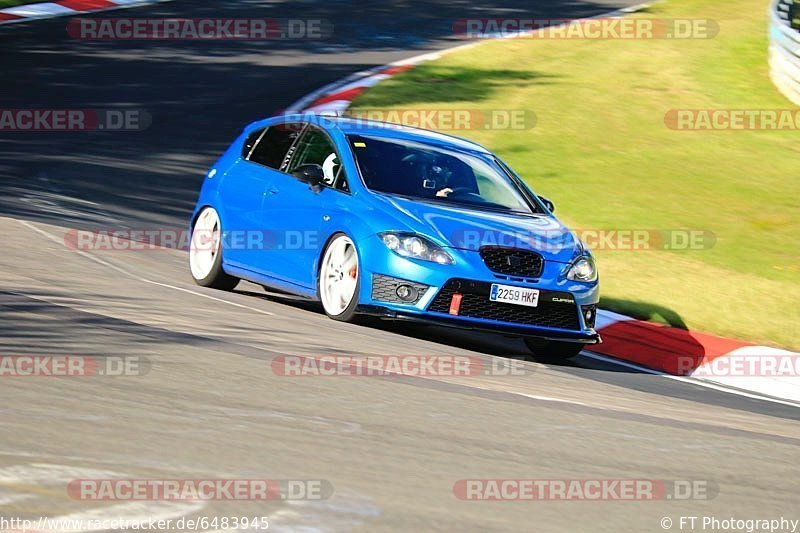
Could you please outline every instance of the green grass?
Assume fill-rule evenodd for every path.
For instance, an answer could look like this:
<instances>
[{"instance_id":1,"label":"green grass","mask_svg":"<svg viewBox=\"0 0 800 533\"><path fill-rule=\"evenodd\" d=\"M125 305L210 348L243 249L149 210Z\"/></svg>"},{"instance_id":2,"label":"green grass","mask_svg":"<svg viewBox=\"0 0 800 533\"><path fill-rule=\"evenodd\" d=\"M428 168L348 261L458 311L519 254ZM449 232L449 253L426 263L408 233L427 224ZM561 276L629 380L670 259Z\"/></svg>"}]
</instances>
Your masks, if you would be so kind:
<instances>
[{"instance_id":1,"label":"green grass","mask_svg":"<svg viewBox=\"0 0 800 533\"><path fill-rule=\"evenodd\" d=\"M45 1L46 0L0 0L0 9L14 6L26 4L37 3Z\"/></svg>"},{"instance_id":2,"label":"green grass","mask_svg":"<svg viewBox=\"0 0 800 533\"><path fill-rule=\"evenodd\" d=\"M669 0L633 16L714 19L721 29L714 39L672 40L541 40L523 39L487 42L422 65L376 86L357 99L353 109L532 109L539 119L533 129L509 131L478 130L454 132L490 147L519 172L538 192L554 201L559 217L574 228L700 229L714 232L717 241L711 249L680 252L596 251L602 278L603 307L644 318L728 336L797 349L800 343L795 332L800 314L800 178L800 131L673 131L664 125L664 114L671 109L750 108L761 109L794 108L770 83L767 70L767 3L761 0Z\"/></svg>"}]
</instances>

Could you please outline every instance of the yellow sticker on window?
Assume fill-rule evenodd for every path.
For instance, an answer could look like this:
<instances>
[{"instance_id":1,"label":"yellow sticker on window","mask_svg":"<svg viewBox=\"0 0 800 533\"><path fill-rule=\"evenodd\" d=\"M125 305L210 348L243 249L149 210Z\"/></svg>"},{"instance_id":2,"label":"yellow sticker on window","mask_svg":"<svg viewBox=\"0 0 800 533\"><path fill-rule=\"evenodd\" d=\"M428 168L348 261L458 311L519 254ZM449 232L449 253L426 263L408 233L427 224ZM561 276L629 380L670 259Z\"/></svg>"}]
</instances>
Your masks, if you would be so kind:
<instances>
[{"instance_id":1,"label":"yellow sticker on window","mask_svg":"<svg viewBox=\"0 0 800 533\"><path fill-rule=\"evenodd\" d=\"M363 142L355 142L353 143L355 147L359 147L361 148L366 147L366 144Z\"/></svg>"}]
</instances>

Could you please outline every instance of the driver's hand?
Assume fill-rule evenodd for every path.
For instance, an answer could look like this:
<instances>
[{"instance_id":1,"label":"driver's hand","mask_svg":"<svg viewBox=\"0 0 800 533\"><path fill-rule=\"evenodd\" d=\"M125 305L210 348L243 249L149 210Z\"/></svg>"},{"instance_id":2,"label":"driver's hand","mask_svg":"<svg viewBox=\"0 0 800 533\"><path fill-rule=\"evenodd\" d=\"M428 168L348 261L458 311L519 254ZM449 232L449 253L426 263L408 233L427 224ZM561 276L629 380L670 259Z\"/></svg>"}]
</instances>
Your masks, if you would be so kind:
<instances>
[{"instance_id":1,"label":"driver's hand","mask_svg":"<svg viewBox=\"0 0 800 533\"><path fill-rule=\"evenodd\" d=\"M450 195L453 191L453 189L448 187L440 190L436 193L436 197L446 197Z\"/></svg>"}]
</instances>

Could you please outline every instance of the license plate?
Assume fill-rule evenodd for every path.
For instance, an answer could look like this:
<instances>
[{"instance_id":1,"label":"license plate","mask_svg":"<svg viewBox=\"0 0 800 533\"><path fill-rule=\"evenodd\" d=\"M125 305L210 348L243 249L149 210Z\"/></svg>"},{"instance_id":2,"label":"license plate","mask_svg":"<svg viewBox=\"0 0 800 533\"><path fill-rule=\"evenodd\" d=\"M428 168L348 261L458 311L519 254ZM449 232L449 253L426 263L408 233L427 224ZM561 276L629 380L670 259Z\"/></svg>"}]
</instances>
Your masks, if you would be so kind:
<instances>
[{"instance_id":1,"label":"license plate","mask_svg":"<svg viewBox=\"0 0 800 533\"><path fill-rule=\"evenodd\" d=\"M540 291L536 289L525 288L498 284L492 284L489 299L493 301L533 307L538 306L539 295Z\"/></svg>"}]
</instances>

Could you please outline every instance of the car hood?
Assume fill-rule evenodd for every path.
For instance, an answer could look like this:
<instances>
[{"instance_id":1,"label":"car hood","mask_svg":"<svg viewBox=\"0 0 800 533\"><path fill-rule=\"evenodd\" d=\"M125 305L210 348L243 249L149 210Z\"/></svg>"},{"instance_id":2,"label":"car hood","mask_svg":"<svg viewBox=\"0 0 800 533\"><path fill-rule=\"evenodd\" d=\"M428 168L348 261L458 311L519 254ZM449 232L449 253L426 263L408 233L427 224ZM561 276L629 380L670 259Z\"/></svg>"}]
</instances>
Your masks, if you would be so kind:
<instances>
[{"instance_id":1,"label":"car hood","mask_svg":"<svg viewBox=\"0 0 800 533\"><path fill-rule=\"evenodd\" d=\"M482 246L500 246L518 248L536 251L549 260L568 263L581 251L582 246L573 233L555 218L549 215L519 215L452 205L445 205L376 193L375 198L398 217L408 228L391 228L399 230L407 229L423 235L429 235L449 247L476 251Z\"/></svg>"}]
</instances>

